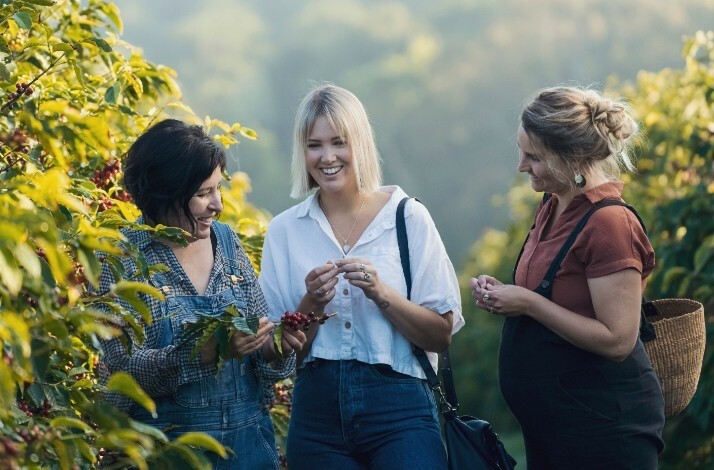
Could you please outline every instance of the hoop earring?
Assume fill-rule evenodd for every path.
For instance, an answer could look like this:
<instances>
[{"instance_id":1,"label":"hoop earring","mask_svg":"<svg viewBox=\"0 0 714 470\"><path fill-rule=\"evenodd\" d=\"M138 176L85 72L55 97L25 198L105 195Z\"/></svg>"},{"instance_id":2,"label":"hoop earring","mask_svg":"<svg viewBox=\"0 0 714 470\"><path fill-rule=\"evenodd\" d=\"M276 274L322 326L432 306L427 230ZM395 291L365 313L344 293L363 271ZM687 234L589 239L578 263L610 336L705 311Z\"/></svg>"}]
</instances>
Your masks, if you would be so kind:
<instances>
[{"instance_id":1,"label":"hoop earring","mask_svg":"<svg viewBox=\"0 0 714 470\"><path fill-rule=\"evenodd\" d=\"M586 180L584 176L578 172L577 172L574 177L575 185L577 188L583 188L586 184Z\"/></svg>"}]
</instances>

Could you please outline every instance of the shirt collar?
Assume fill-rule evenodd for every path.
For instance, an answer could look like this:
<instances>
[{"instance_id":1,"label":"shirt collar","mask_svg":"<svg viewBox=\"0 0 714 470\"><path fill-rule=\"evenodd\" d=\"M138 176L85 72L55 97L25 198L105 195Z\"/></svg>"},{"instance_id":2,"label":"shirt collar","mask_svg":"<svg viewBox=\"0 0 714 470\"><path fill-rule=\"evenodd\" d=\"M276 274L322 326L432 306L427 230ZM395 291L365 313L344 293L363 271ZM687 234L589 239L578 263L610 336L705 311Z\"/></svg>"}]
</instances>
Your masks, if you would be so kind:
<instances>
[{"instance_id":1,"label":"shirt collar","mask_svg":"<svg viewBox=\"0 0 714 470\"><path fill-rule=\"evenodd\" d=\"M316 219L321 216L322 210L318 201L319 190L307 197L298 207L297 218L307 217L308 216ZM390 211L393 209L396 210L396 207L399 202L407 194L398 186L396 185L380 186L379 191L387 192L391 194L390 200L386 203Z\"/></svg>"},{"instance_id":2,"label":"shirt collar","mask_svg":"<svg viewBox=\"0 0 714 470\"><path fill-rule=\"evenodd\" d=\"M306 198L303 202L299 204L298 209L297 218L309 216L313 218L317 218L317 215L321 210L319 206L317 196L318 192L315 192Z\"/></svg>"},{"instance_id":3,"label":"shirt collar","mask_svg":"<svg viewBox=\"0 0 714 470\"><path fill-rule=\"evenodd\" d=\"M584 197L594 204L604 199L611 198L620 198L625 184L621 181L614 181L602 184L588 190L583 193Z\"/></svg>"}]
</instances>

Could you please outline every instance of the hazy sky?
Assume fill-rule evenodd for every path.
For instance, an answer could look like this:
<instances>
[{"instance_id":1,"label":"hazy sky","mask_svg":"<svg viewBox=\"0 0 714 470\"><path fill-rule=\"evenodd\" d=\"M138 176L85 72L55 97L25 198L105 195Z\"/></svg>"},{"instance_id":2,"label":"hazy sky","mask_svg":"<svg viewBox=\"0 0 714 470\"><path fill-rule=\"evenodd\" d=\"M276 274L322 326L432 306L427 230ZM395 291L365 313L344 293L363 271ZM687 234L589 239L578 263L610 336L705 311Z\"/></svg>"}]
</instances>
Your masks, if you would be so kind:
<instances>
[{"instance_id":1,"label":"hazy sky","mask_svg":"<svg viewBox=\"0 0 714 470\"><path fill-rule=\"evenodd\" d=\"M233 163L249 173L254 187L250 200L276 214L296 202L289 198L290 131L295 109L311 80L329 80L353 90L365 104L373 122L384 163L385 181L420 197L430 209L455 264L460 265L470 246L487 227L503 227L510 215L506 209L492 204L516 182L514 137L519 111L524 100L540 87L573 81L604 86L610 76L632 81L640 69L656 71L664 67L682 67L682 37L714 25L714 0L440 0L381 1L375 0L211 0L200 2L193 0L117 0L124 22L124 39L143 49L148 59L176 69L186 102L198 113L256 128L260 137L257 142L244 142L233 153Z\"/></svg>"}]
</instances>

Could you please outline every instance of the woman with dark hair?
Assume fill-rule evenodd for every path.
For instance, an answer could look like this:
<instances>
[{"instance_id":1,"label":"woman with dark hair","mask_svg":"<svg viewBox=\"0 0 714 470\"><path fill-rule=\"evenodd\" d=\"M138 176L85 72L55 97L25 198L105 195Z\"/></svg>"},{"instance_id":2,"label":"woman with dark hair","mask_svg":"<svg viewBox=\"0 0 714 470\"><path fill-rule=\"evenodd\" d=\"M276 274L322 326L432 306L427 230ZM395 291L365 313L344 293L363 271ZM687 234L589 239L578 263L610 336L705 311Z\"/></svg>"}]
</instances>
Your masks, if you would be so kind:
<instances>
[{"instance_id":1,"label":"woman with dark hair","mask_svg":"<svg viewBox=\"0 0 714 470\"><path fill-rule=\"evenodd\" d=\"M159 289L165 296L164 300L143 296L154 320L144 328L146 340L140 345L135 342L130 352L118 338L104 342L102 362L105 375L121 371L129 373L156 402L156 416L116 395L109 398L134 419L162 429L171 439L185 432L205 432L236 453L225 461L210 453L212 464L217 468L279 468L272 423L265 403L266 393L276 381L286 378L294 371L295 355L307 338L301 331L285 331L282 337L283 360L277 357L270 335L274 325L267 320L267 306L251 263L232 228L216 220L222 210L221 193L222 173L226 166L226 157L222 148L199 127L168 119L156 124L139 137L128 151L124 166L124 185L143 214L137 221L139 225L179 227L186 232L186 244L153 237L148 230L124 229L126 239L140 250L150 265L164 264L169 270L144 277L135 260L122 258L126 278L135 276ZM237 331L230 338L229 349L231 358L218 371L215 342L207 343L195 358L190 358L194 343L181 340L185 325L198 321L199 315L217 315L234 305L246 315L260 318L258 331L254 336ZM99 290L106 293L117 280L108 266L103 267ZM133 307L125 303L124 308L133 312Z\"/></svg>"},{"instance_id":2,"label":"woman with dark hair","mask_svg":"<svg viewBox=\"0 0 714 470\"><path fill-rule=\"evenodd\" d=\"M491 276L482 274L470 280L477 306L493 314L506 316L499 354L499 383L504 399L523 428L528 470L587 469L657 469L658 454L663 448L664 405L660 385L639 337L641 293L654 266L654 252L636 215L621 204L623 183L618 180L619 168L634 169L628 153L638 127L622 101L609 99L594 90L571 87L555 87L542 90L523 108L518 133L518 171L528 174L534 191L548 193L536 211L535 220L515 269L513 284L505 284ZM591 215L551 278L551 264L583 216ZM604 207L602 202L619 204Z\"/></svg>"}]
</instances>

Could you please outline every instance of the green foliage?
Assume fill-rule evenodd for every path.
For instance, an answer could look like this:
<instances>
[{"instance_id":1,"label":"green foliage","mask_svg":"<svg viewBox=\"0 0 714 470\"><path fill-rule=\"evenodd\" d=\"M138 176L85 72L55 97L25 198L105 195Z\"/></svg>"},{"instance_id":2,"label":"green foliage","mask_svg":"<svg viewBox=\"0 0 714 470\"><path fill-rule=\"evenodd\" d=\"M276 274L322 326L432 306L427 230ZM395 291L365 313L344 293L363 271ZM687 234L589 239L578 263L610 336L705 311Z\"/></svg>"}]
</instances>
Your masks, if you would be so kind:
<instances>
[{"instance_id":1,"label":"green foliage","mask_svg":"<svg viewBox=\"0 0 714 470\"><path fill-rule=\"evenodd\" d=\"M205 435L186 435L170 443L163 432L134 421L101 400L103 388L97 381L99 339L126 335L119 326L122 319L140 343L143 337L142 322L152 321L139 294L161 297L161 292L126 277L117 258L134 256L143 274L162 268L148 265L118 231L139 214L120 184L122 155L134 139L153 122L169 115L205 125L224 146L235 145L238 138L255 139L255 132L238 124L231 125L208 118L200 121L183 102L172 69L146 61L139 50L120 39L122 21L115 5L96 0L21 0L0 2L0 291L0 460L2 468L86 468L100 465L115 468L131 464L139 468L208 468L202 449L226 455L221 445ZM243 193L250 188L245 176L236 173L237 187L226 189L226 217L238 228L247 227L248 253L256 262L266 217L246 202ZM153 413L154 403L127 374L117 374L110 379L105 389L127 395ZM87 285L97 283L101 264L94 252L104 252L119 281L103 296L89 295ZM182 233L167 227L136 227L179 239ZM118 308L119 298L133 306L139 318ZM103 313L93 307L98 301L110 306L117 315Z\"/></svg>"},{"instance_id":2,"label":"green foliage","mask_svg":"<svg viewBox=\"0 0 714 470\"><path fill-rule=\"evenodd\" d=\"M240 168L249 173L255 187L250 199L276 214L296 203L289 196L290 181L289 162L293 111L312 81L328 80L352 90L364 103L374 124L387 184L397 184L423 201L433 216L452 261L461 271L473 241L488 226L503 228L507 222L505 215L486 203L491 194L505 192L516 164L515 140L516 114L526 96L543 85L571 82L604 84L609 74L632 80L640 69L655 70L680 64L681 36L714 24L714 10L712 0L546 1L500 0L334 0L327 9L325 0L218 1L172 0L113 0L125 9L126 36L145 47L147 55L177 67L186 96L203 111L240 121L249 109L251 122L261 128L261 144L242 148ZM173 12L168 21L155 21L166 11Z\"/></svg>"},{"instance_id":3,"label":"green foliage","mask_svg":"<svg viewBox=\"0 0 714 470\"><path fill-rule=\"evenodd\" d=\"M641 72L635 84L611 84L614 93L627 96L635 114L642 121L645 138L639 149L638 173L624 177L626 182L624 198L639 210L646 224L657 256L657 267L650 277L646 295L650 298L687 297L703 302L707 319L707 336L710 341L714 333L714 212L711 202L714 191L714 32L700 32L686 41L683 52L685 64L682 70L665 69L655 73ZM662 468L711 468L714 458L714 354L710 348L706 351L704 366L697 393L689 406L682 414L668 422L665 429L666 451L661 457ZM514 221L505 232L487 232L475 243L462 285L466 286L466 278L479 273L494 273L502 279L510 279L510 271L533 215L538 195L527 196L530 187L524 184L515 186L508 195ZM482 315L471 302L464 302L464 310L472 321L462 336L466 344L485 344L478 362L487 362L492 372L496 362L493 319ZM477 396L487 396L486 404L497 404L492 397L491 380L486 390L480 389ZM473 353L463 347L458 357L472 357ZM470 289L463 289L464 299L470 299ZM494 413L499 419L505 411L496 409ZM456 346L462 338L455 336ZM530 207L526 215L522 209Z\"/></svg>"},{"instance_id":4,"label":"green foliage","mask_svg":"<svg viewBox=\"0 0 714 470\"><path fill-rule=\"evenodd\" d=\"M647 139L638 163L639 173L633 177L629 197L642 208L657 255L657 271L649 282L649 291L660 297L690 297L701 301L710 313L714 304L714 208L710 202L714 192L714 81L714 33L699 32L696 36L687 40L684 47L685 65L683 70L665 70L658 73L640 73L636 87L625 87L625 91L637 114L644 124Z\"/></svg>"},{"instance_id":5,"label":"green foliage","mask_svg":"<svg viewBox=\"0 0 714 470\"><path fill-rule=\"evenodd\" d=\"M657 268L648 285L648 292L651 298L685 297L701 301L705 306L708 341L714 336L714 208L711 201L714 194L714 66L714 32L700 32L687 39L683 50L686 66L681 70L666 70L656 73L641 73L635 86L624 88L644 126L647 138L638 166L639 172L630 183L629 201L642 210L657 257ZM668 423L665 430L667 447L662 457L662 464L671 468L710 468L714 461L714 354L710 346L705 354L703 369L697 392L689 407L679 416Z\"/></svg>"},{"instance_id":6,"label":"green foliage","mask_svg":"<svg viewBox=\"0 0 714 470\"><path fill-rule=\"evenodd\" d=\"M259 326L259 317L246 317L235 305L230 305L221 315L215 316L203 314L196 312L199 317L197 321L187 326L181 339L182 342L195 344L189 356L192 360L206 344L215 341L218 358L217 368L219 372L224 362L231 359L229 351L229 343L233 334L238 331L253 335L257 333Z\"/></svg>"}]
</instances>

